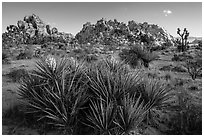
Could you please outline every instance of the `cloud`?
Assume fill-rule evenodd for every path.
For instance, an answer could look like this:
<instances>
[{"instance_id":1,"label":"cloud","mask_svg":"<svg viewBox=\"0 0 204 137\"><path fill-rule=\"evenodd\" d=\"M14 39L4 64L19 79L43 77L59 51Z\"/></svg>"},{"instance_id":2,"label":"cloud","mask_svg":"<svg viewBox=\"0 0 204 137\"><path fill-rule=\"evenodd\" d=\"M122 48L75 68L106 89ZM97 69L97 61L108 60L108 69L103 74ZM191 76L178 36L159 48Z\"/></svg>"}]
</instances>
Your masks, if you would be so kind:
<instances>
[{"instance_id":1,"label":"cloud","mask_svg":"<svg viewBox=\"0 0 204 137\"><path fill-rule=\"evenodd\" d=\"M171 10L170 10L163 10L164 15L167 16L173 13L172 12Z\"/></svg>"}]
</instances>

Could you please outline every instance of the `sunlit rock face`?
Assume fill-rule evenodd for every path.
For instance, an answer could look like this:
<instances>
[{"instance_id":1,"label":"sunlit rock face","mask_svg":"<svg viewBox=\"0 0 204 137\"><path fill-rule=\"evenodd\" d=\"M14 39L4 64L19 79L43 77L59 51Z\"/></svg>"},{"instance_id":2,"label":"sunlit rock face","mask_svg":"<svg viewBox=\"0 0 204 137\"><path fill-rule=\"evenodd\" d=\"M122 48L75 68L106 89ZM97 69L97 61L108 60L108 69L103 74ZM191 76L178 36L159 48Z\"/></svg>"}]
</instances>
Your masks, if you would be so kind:
<instances>
[{"instance_id":1,"label":"sunlit rock face","mask_svg":"<svg viewBox=\"0 0 204 137\"><path fill-rule=\"evenodd\" d=\"M40 17L34 14L23 17L23 20L19 20L16 25L10 25L7 27L7 31L1 36L3 36L4 46L7 45L8 47L8 41L10 41L10 43L16 43L12 45L14 46L19 43L24 44L29 44L42 43L46 39L50 39L56 41L54 42L59 42L68 43L74 39L74 37L73 35L69 33L59 32L57 28L55 27L50 26L50 25L45 23L44 21L40 19Z\"/></svg>"},{"instance_id":2,"label":"sunlit rock face","mask_svg":"<svg viewBox=\"0 0 204 137\"><path fill-rule=\"evenodd\" d=\"M142 23L138 23L134 21L129 21L127 25L122 22L118 22L116 19L114 20L105 21L107 20L103 18L96 22L96 24L92 24L89 22L83 25L83 27L79 33L77 33L76 38L79 42L84 44L89 43L111 44L112 43L119 44L136 43L140 43L144 41L145 38L147 42L149 38L152 44L157 45L161 45L166 42L168 41L172 42L173 38L167 31L157 25L153 24L149 24L146 22Z\"/></svg>"}]
</instances>

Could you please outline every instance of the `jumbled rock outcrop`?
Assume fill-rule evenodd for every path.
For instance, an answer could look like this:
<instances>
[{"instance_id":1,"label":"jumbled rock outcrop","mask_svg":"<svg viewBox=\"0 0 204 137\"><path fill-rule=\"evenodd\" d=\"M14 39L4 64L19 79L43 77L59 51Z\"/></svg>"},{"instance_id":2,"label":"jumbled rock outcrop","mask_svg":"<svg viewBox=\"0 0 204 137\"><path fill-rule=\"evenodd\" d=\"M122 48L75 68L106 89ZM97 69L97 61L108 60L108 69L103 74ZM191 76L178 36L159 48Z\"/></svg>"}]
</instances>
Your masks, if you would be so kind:
<instances>
[{"instance_id":1,"label":"jumbled rock outcrop","mask_svg":"<svg viewBox=\"0 0 204 137\"><path fill-rule=\"evenodd\" d=\"M59 32L57 28L56 27L52 27L41 20L37 15L33 14L32 15L26 16L25 16L23 20L19 20L17 23L17 25L11 25L7 27L7 32L3 33L3 41L10 41L10 43L33 44L42 44L45 42L53 41L58 42L69 43L74 37L73 35L69 33Z\"/></svg>"},{"instance_id":2,"label":"jumbled rock outcrop","mask_svg":"<svg viewBox=\"0 0 204 137\"><path fill-rule=\"evenodd\" d=\"M75 37L78 41L81 44L85 44L89 43L96 44L114 45L124 45L133 43L137 43L156 46L161 45L166 42L172 42L173 38L173 36L172 36L166 32L167 31L157 25L151 24L146 23L148 22L141 23L137 23L134 21L129 21L127 25L122 22L118 22L115 18L112 22L112 20L107 21L103 17L100 21L99 19L96 24L92 24L88 21L85 25L84 23L82 30L78 33L77 33Z\"/></svg>"}]
</instances>

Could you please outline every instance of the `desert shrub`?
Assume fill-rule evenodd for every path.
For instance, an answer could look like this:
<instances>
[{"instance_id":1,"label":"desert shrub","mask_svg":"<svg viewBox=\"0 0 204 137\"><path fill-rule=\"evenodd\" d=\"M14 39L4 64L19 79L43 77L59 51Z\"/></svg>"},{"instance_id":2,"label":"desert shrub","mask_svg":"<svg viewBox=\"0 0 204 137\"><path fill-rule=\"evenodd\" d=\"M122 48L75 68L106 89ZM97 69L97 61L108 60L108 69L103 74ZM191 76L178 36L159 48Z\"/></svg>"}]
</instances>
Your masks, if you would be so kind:
<instances>
[{"instance_id":1,"label":"desert shrub","mask_svg":"<svg viewBox=\"0 0 204 137\"><path fill-rule=\"evenodd\" d=\"M199 40L198 43L198 45L196 45L196 49L201 50L202 50L202 40Z\"/></svg>"},{"instance_id":2,"label":"desert shrub","mask_svg":"<svg viewBox=\"0 0 204 137\"><path fill-rule=\"evenodd\" d=\"M176 66L172 68L171 71L178 72L186 72L186 68L185 70L182 66Z\"/></svg>"},{"instance_id":3,"label":"desert shrub","mask_svg":"<svg viewBox=\"0 0 204 137\"><path fill-rule=\"evenodd\" d=\"M17 70L16 68L12 69L8 74L5 75L12 80L14 82L20 82L22 79L27 77L28 75L28 71L27 70L22 68L18 68Z\"/></svg>"},{"instance_id":4,"label":"desert shrub","mask_svg":"<svg viewBox=\"0 0 204 137\"><path fill-rule=\"evenodd\" d=\"M149 67L149 63L157 59L159 57L154 53L150 53L146 52L144 55L144 56L141 57L142 60L144 64L142 64L146 67Z\"/></svg>"},{"instance_id":5,"label":"desert shrub","mask_svg":"<svg viewBox=\"0 0 204 137\"><path fill-rule=\"evenodd\" d=\"M32 59L33 55L33 52L30 50L25 50L25 51L20 53L16 58L17 60L26 59Z\"/></svg>"},{"instance_id":6,"label":"desert shrub","mask_svg":"<svg viewBox=\"0 0 204 137\"><path fill-rule=\"evenodd\" d=\"M166 81L171 80L172 79L172 75L168 73L167 74L166 73L164 77Z\"/></svg>"},{"instance_id":7,"label":"desert shrub","mask_svg":"<svg viewBox=\"0 0 204 137\"><path fill-rule=\"evenodd\" d=\"M164 50L172 46L172 43L170 41L166 41L168 42L163 43L159 46L157 46L151 47L151 51L155 51Z\"/></svg>"},{"instance_id":8,"label":"desert shrub","mask_svg":"<svg viewBox=\"0 0 204 137\"><path fill-rule=\"evenodd\" d=\"M3 112L2 113L2 118L4 119L11 118L9 119L13 119L20 118L18 119L23 120L25 116L25 115L21 110L20 112L20 107L22 106L19 105L14 105L12 106Z\"/></svg>"},{"instance_id":9,"label":"desert shrub","mask_svg":"<svg viewBox=\"0 0 204 137\"><path fill-rule=\"evenodd\" d=\"M3 52L2 55L2 64L9 64L9 58L7 54Z\"/></svg>"},{"instance_id":10,"label":"desert shrub","mask_svg":"<svg viewBox=\"0 0 204 137\"><path fill-rule=\"evenodd\" d=\"M173 56L172 61L186 61L188 59L192 59L194 58L190 55L188 55L185 53L181 54L174 54L174 58Z\"/></svg>"},{"instance_id":11,"label":"desert shrub","mask_svg":"<svg viewBox=\"0 0 204 137\"><path fill-rule=\"evenodd\" d=\"M188 88L188 89L193 91L198 90L198 86L194 85L193 85Z\"/></svg>"},{"instance_id":12,"label":"desert shrub","mask_svg":"<svg viewBox=\"0 0 204 137\"><path fill-rule=\"evenodd\" d=\"M48 44L47 43L43 43L41 46L42 50L43 48L47 48L48 46Z\"/></svg>"},{"instance_id":13,"label":"desert shrub","mask_svg":"<svg viewBox=\"0 0 204 137\"><path fill-rule=\"evenodd\" d=\"M83 53L83 49L79 48L75 49L73 49L73 52L76 54L82 54Z\"/></svg>"},{"instance_id":14,"label":"desert shrub","mask_svg":"<svg viewBox=\"0 0 204 137\"><path fill-rule=\"evenodd\" d=\"M97 61L98 59L96 55L94 54L90 54L86 56L85 59L87 62Z\"/></svg>"},{"instance_id":15,"label":"desert shrub","mask_svg":"<svg viewBox=\"0 0 204 137\"><path fill-rule=\"evenodd\" d=\"M153 46L155 47L150 47L152 48L149 50L154 51L164 50L165 48L161 46Z\"/></svg>"},{"instance_id":16,"label":"desert shrub","mask_svg":"<svg viewBox=\"0 0 204 137\"><path fill-rule=\"evenodd\" d=\"M139 61L143 61L142 62L145 67L148 67L150 62L154 60L159 56L155 55L157 54L151 53L142 49L141 46L137 45L133 46L131 46L130 49L125 49L121 51L123 52L119 53L120 58L125 61L125 62L129 64L133 67L135 67L139 65Z\"/></svg>"},{"instance_id":17,"label":"desert shrub","mask_svg":"<svg viewBox=\"0 0 204 137\"><path fill-rule=\"evenodd\" d=\"M85 61L89 63L94 62L92 61L97 61L98 59L97 55L93 54L88 54L84 53L82 54L78 54L74 56L78 59L77 60L81 61Z\"/></svg>"},{"instance_id":18,"label":"desert shrub","mask_svg":"<svg viewBox=\"0 0 204 137\"><path fill-rule=\"evenodd\" d=\"M177 66L167 65L169 66L164 66L158 70L165 71L181 72L186 72L186 69L181 66Z\"/></svg>"},{"instance_id":19,"label":"desert shrub","mask_svg":"<svg viewBox=\"0 0 204 137\"><path fill-rule=\"evenodd\" d=\"M173 56L172 61L182 61L177 54L174 54L174 58Z\"/></svg>"},{"instance_id":20,"label":"desert shrub","mask_svg":"<svg viewBox=\"0 0 204 137\"><path fill-rule=\"evenodd\" d=\"M185 63L184 67L188 69L187 70L192 79L195 80L201 73L202 75L202 59L196 59L194 60L187 60Z\"/></svg>"},{"instance_id":21,"label":"desert shrub","mask_svg":"<svg viewBox=\"0 0 204 137\"><path fill-rule=\"evenodd\" d=\"M202 105L199 103L201 100L202 99L198 100L184 89L182 90L178 90L180 91L176 94L177 100L178 103L170 108L170 113L172 114L165 123L166 126L167 124L168 129L166 132L167 134L180 135L178 134L187 135L201 135L202 133Z\"/></svg>"},{"instance_id":22,"label":"desert shrub","mask_svg":"<svg viewBox=\"0 0 204 137\"><path fill-rule=\"evenodd\" d=\"M167 65L169 66L164 66L158 70L165 71L171 71L172 67L172 65Z\"/></svg>"},{"instance_id":23,"label":"desert shrub","mask_svg":"<svg viewBox=\"0 0 204 137\"><path fill-rule=\"evenodd\" d=\"M157 73L153 73L149 72L150 73L147 73L148 78L154 78L152 79L158 78L158 77Z\"/></svg>"},{"instance_id":24,"label":"desert shrub","mask_svg":"<svg viewBox=\"0 0 204 137\"><path fill-rule=\"evenodd\" d=\"M167 48L172 46L174 45L170 42L172 41L168 41L164 43L163 42L162 47Z\"/></svg>"}]
</instances>

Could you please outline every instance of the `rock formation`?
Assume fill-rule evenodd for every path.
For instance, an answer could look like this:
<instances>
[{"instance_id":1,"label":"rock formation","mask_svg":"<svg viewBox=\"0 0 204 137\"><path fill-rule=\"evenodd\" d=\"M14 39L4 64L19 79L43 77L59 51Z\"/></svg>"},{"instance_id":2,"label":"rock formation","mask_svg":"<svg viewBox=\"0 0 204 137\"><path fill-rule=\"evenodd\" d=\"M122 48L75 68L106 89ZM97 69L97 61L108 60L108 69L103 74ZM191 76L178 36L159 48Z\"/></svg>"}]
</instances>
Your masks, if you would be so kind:
<instances>
[{"instance_id":1,"label":"rock formation","mask_svg":"<svg viewBox=\"0 0 204 137\"><path fill-rule=\"evenodd\" d=\"M96 24L92 24L89 22L83 25L83 26L82 30L78 33L76 35L76 39L78 40L80 44L93 43L97 43L109 45L113 44L120 45L128 44L133 43L143 43L155 45L157 46L162 44L168 41L172 41L173 37L167 33L164 29L156 25L152 24L148 24L147 22L141 23L137 23L134 21L129 21L127 25L126 24L122 22L118 22L116 19L112 21L113 20L106 21L103 17L101 20L97 21L97 23Z\"/></svg>"},{"instance_id":2,"label":"rock formation","mask_svg":"<svg viewBox=\"0 0 204 137\"><path fill-rule=\"evenodd\" d=\"M43 22L37 15L33 14L28 16L25 16L23 20L19 20L16 25L9 25L7 28L7 32L3 33L2 37L3 43L3 47L11 47L20 44L43 44L49 42L70 44L71 45L87 44L110 45L117 47L129 45L138 43L144 45L148 48L148 46L159 46L166 42L172 42L173 38L172 36L168 34L165 30L157 25L152 24L148 24L147 22L142 23L138 23L134 21L130 21L126 24L122 22L117 21L116 19L112 20L107 20L103 18L97 21L95 25L88 22L84 24L80 32L77 33L75 37L69 33L59 32L57 28Z\"/></svg>"},{"instance_id":3,"label":"rock formation","mask_svg":"<svg viewBox=\"0 0 204 137\"><path fill-rule=\"evenodd\" d=\"M4 42L6 42L11 41L8 43L30 44L42 44L42 43L54 40L55 42L59 42L69 43L74 37L73 35L68 33L62 33L57 31L59 30L55 27L52 27L41 20L37 15L33 14L32 15L26 16L25 16L23 20L19 20L17 23L17 25L9 25L7 28L7 32L3 33L4 45L4 46L6 45L4 44L9 45Z\"/></svg>"}]
</instances>

